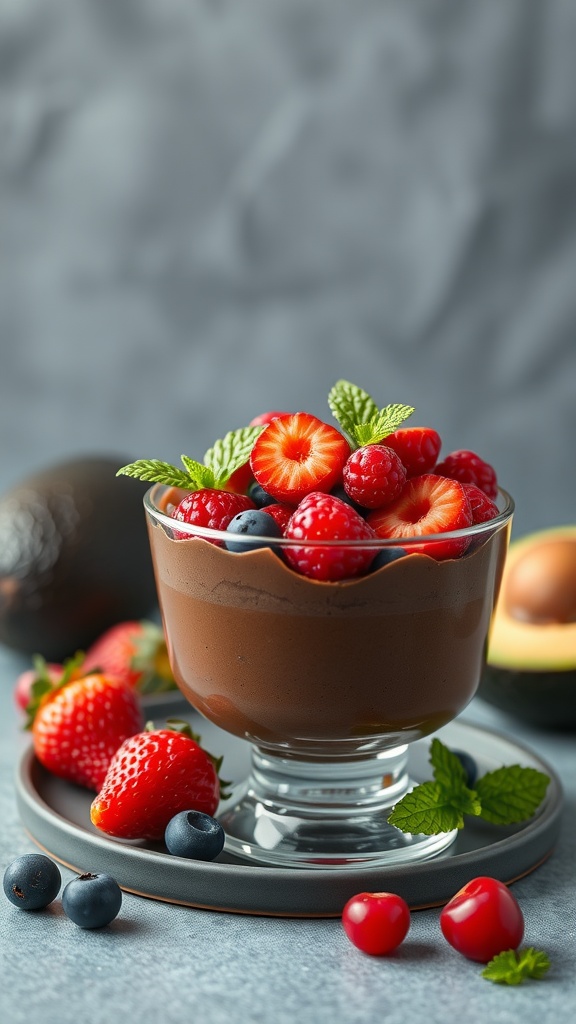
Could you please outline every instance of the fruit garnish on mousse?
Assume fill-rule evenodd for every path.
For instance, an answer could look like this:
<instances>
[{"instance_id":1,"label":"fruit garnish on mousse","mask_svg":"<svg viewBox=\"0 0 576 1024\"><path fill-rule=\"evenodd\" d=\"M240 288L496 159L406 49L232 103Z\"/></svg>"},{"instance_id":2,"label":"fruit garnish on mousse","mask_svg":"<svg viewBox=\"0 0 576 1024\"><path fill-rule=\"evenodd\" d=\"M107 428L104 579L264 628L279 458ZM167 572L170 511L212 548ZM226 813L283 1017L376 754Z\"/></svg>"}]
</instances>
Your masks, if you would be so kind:
<instances>
[{"instance_id":1,"label":"fruit garnish on mousse","mask_svg":"<svg viewBox=\"0 0 576 1024\"><path fill-rule=\"evenodd\" d=\"M432 426L408 426L413 406L376 403L369 393L351 382L339 379L327 396L333 423L305 410L257 415L247 427L231 431L209 449L201 463L182 455L182 468L157 460L138 460L118 472L154 483L144 500L162 619L174 678L191 705L214 724L251 743L253 769L221 813L228 851L257 861L288 866L402 862L434 856L454 839L451 834L408 835L387 821L393 807L409 790L407 745L438 730L462 711L476 692L508 540L513 504L504 491L492 498L496 474L479 455L450 452L440 473L441 437Z\"/></svg>"},{"instance_id":2,"label":"fruit garnish on mousse","mask_svg":"<svg viewBox=\"0 0 576 1024\"><path fill-rule=\"evenodd\" d=\"M259 537L284 537L294 541L371 541L454 532L496 516L496 474L492 467L473 452L462 450L451 453L438 465L442 438L434 428L402 426L415 410L410 405L392 404L380 408L366 391L342 379L332 387L327 399L338 428L307 412L271 412L255 416L248 427L229 432L207 451L202 464L183 454L183 469L159 460L142 459L120 469L117 473L174 488L164 506L173 519L197 526ZM310 545L286 548L286 563L299 574L332 583L367 574L377 553L377 544L358 549L344 557L344 549L321 550ZM424 544L418 549L436 559L459 557L467 551L469 536ZM247 551L246 543L234 546L232 538L227 550ZM243 493L231 487L234 480L242 480ZM184 540L190 535L175 530L174 538Z\"/></svg>"}]
</instances>

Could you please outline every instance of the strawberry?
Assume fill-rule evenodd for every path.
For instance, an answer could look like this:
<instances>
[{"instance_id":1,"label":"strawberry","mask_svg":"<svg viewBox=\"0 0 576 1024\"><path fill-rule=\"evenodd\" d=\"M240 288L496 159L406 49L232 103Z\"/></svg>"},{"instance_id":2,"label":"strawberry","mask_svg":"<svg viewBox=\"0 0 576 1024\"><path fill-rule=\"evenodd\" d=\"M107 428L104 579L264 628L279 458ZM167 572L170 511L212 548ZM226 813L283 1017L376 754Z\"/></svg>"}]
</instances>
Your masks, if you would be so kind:
<instances>
[{"instance_id":1,"label":"strawberry","mask_svg":"<svg viewBox=\"0 0 576 1024\"><path fill-rule=\"evenodd\" d=\"M434 469L434 473L445 476L463 483L473 483L487 494L490 499L495 499L498 493L497 478L494 468L474 452L466 449L461 449L449 453Z\"/></svg>"},{"instance_id":2,"label":"strawberry","mask_svg":"<svg viewBox=\"0 0 576 1024\"><path fill-rule=\"evenodd\" d=\"M36 707L29 707L33 747L38 760L53 774L84 787L98 791L102 784L112 757L122 742L142 729L143 719L138 697L132 688L120 680L96 672L75 678L77 660L73 659L65 665L62 681L36 696Z\"/></svg>"},{"instance_id":3,"label":"strawberry","mask_svg":"<svg viewBox=\"0 0 576 1024\"><path fill-rule=\"evenodd\" d=\"M243 494L247 493L250 486L254 479L249 460L231 474L225 489ZM279 416L291 415L287 412L273 411L267 411L256 416L249 422L249 427L264 426Z\"/></svg>"},{"instance_id":4,"label":"strawberry","mask_svg":"<svg viewBox=\"0 0 576 1024\"><path fill-rule=\"evenodd\" d=\"M434 429L427 427L403 427L386 436L384 443L396 452L404 466L408 477L430 472L434 469L441 447L441 437Z\"/></svg>"},{"instance_id":5,"label":"strawberry","mask_svg":"<svg viewBox=\"0 0 576 1024\"><path fill-rule=\"evenodd\" d=\"M346 493L355 502L364 508L376 508L386 505L398 496L406 481L406 471L399 457L394 450L383 444L371 444L355 450L349 457L343 469L343 482Z\"/></svg>"},{"instance_id":6,"label":"strawberry","mask_svg":"<svg viewBox=\"0 0 576 1024\"><path fill-rule=\"evenodd\" d=\"M185 496L172 512L172 517L178 521L216 530L225 530L231 520L240 512L256 508L254 502L246 496L238 493L210 488L203 488ZM187 539L190 535L182 531L174 531L174 536L178 539Z\"/></svg>"},{"instance_id":7,"label":"strawberry","mask_svg":"<svg viewBox=\"0 0 576 1024\"><path fill-rule=\"evenodd\" d=\"M459 482L433 474L425 474L409 479L397 500L382 509L376 509L368 514L367 521L373 528L378 536L390 538L407 537L450 532L468 527L472 524L472 515L469 502L464 488ZM409 552L418 551L439 560L457 557L465 551L469 542L469 538L455 538L445 541L435 541L409 546Z\"/></svg>"},{"instance_id":8,"label":"strawberry","mask_svg":"<svg viewBox=\"0 0 576 1024\"><path fill-rule=\"evenodd\" d=\"M44 691L58 682L61 678L64 670L63 665L56 663L46 663L43 658L37 656L33 661L33 667L20 673L16 681L13 692L14 699L18 709L25 712L33 698L34 691L39 687Z\"/></svg>"},{"instance_id":9,"label":"strawberry","mask_svg":"<svg viewBox=\"0 0 576 1024\"><path fill-rule=\"evenodd\" d=\"M354 508L337 497L319 492L314 492L305 497L293 514L285 531L285 537L309 542L342 540L357 541L375 539L374 531ZM320 547L311 543L302 546L286 548L285 553L286 560L293 569L304 575L317 580L334 581L355 577L367 571L376 553L375 548L328 546Z\"/></svg>"},{"instance_id":10,"label":"strawberry","mask_svg":"<svg viewBox=\"0 0 576 1024\"><path fill-rule=\"evenodd\" d=\"M167 824L177 813L187 810L197 810L213 816L221 797L221 781L218 775L220 764L200 746L200 741L185 723L171 723L176 727L156 729L152 726L128 739L120 746L112 760L100 791L92 803L90 814L92 823L103 832L119 838L159 840L163 838Z\"/></svg>"},{"instance_id":11,"label":"strawberry","mask_svg":"<svg viewBox=\"0 0 576 1024\"><path fill-rule=\"evenodd\" d=\"M154 623L143 620L120 622L105 631L87 650L82 666L85 673L91 671L98 670L122 680L139 692L145 694L166 691L176 687L169 663L165 639L162 628Z\"/></svg>"},{"instance_id":12,"label":"strawberry","mask_svg":"<svg viewBox=\"0 0 576 1024\"><path fill-rule=\"evenodd\" d=\"M253 475L264 490L278 500L296 506L303 497L314 491L328 492L341 478L343 467L350 453L349 441L335 428L305 411L274 418L255 440L250 459Z\"/></svg>"},{"instance_id":13,"label":"strawberry","mask_svg":"<svg viewBox=\"0 0 576 1024\"><path fill-rule=\"evenodd\" d=\"M472 519L475 524L491 520L498 515L499 510L495 502L490 499L482 489L475 485L462 483L470 504L472 515Z\"/></svg>"}]
</instances>

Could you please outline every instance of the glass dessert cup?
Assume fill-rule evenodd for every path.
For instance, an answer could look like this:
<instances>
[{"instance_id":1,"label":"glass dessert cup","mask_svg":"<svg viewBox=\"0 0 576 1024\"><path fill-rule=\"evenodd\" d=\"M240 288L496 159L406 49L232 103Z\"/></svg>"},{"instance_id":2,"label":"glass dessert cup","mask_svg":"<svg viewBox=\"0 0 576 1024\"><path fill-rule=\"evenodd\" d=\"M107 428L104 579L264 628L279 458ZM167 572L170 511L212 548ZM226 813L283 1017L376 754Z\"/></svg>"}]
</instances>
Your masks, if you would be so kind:
<instances>
[{"instance_id":1,"label":"glass dessert cup","mask_svg":"<svg viewBox=\"0 0 576 1024\"><path fill-rule=\"evenodd\" d=\"M430 836L405 834L387 823L392 808L414 784L407 771L409 744L432 733L459 715L476 693L509 538L514 501L501 490L496 519L448 534L378 541L324 541L332 546L374 548L374 556L400 548L407 553L360 577L340 582L321 582L297 574L282 557L287 546L303 546L303 542L262 538L233 536L246 550L230 552L222 546L226 533L176 522L166 513L171 497L170 489L156 484L144 498L160 607L173 674L185 698L208 720L251 744L251 771L219 808L228 852L258 864L312 868L397 865L429 859L451 846L456 832ZM455 559L430 557L431 547L459 539L466 551Z\"/></svg>"}]
</instances>

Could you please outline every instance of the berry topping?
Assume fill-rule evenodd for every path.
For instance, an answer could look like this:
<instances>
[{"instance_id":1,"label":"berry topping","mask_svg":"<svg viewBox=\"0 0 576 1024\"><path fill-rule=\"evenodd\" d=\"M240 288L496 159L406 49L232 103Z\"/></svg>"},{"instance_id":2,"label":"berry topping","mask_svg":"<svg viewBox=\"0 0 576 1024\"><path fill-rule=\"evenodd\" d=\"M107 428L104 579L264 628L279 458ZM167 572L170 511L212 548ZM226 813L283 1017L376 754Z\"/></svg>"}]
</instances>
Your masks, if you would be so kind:
<instances>
[{"instance_id":1,"label":"berry topping","mask_svg":"<svg viewBox=\"0 0 576 1024\"><path fill-rule=\"evenodd\" d=\"M358 449L350 455L343 469L343 481L345 489L350 498L362 507L372 509L381 507L389 503L399 495L406 481L406 471L396 452L383 444L372 444Z\"/></svg>"},{"instance_id":2,"label":"berry topping","mask_svg":"<svg viewBox=\"0 0 576 1024\"><path fill-rule=\"evenodd\" d=\"M476 484L490 499L495 499L498 493L496 472L493 467L482 459L475 452L463 449L454 451L446 456L441 462L437 464L434 470L436 474L445 476L463 483Z\"/></svg>"},{"instance_id":3,"label":"berry topping","mask_svg":"<svg viewBox=\"0 0 576 1024\"><path fill-rule=\"evenodd\" d=\"M432 471L437 461L441 446L441 437L434 429L427 427L407 427L398 429L386 437L386 444L396 452L405 467L407 476L411 477Z\"/></svg>"},{"instance_id":4,"label":"berry topping","mask_svg":"<svg viewBox=\"0 0 576 1024\"><path fill-rule=\"evenodd\" d=\"M43 854L32 853L20 856L6 868L3 879L4 892L8 900L18 908L24 910L33 910L45 908L56 898L60 889L61 881L61 874L56 864Z\"/></svg>"},{"instance_id":5,"label":"berry topping","mask_svg":"<svg viewBox=\"0 0 576 1024\"><path fill-rule=\"evenodd\" d=\"M167 825L164 838L168 851L176 856L207 861L215 859L223 848L225 840L225 833L220 823L210 815L197 811L185 810L174 816Z\"/></svg>"},{"instance_id":6,"label":"berry topping","mask_svg":"<svg viewBox=\"0 0 576 1024\"><path fill-rule=\"evenodd\" d=\"M265 506L263 510L264 510L266 514L272 517L281 529L283 535L285 535L286 528L291 517L294 512L294 507L285 503L274 503Z\"/></svg>"},{"instance_id":7,"label":"berry topping","mask_svg":"<svg viewBox=\"0 0 576 1024\"><path fill-rule=\"evenodd\" d=\"M375 539L374 531L351 506L332 495L315 492L303 499L291 518L285 532L285 537L309 542L342 540L357 541ZM375 555L375 548L327 546L320 547L308 542L305 546L286 548L285 555L287 561L296 571L315 580L334 581L355 577L367 571Z\"/></svg>"},{"instance_id":8,"label":"berry topping","mask_svg":"<svg viewBox=\"0 0 576 1024\"><path fill-rule=\"evenodd\" d=\"M257 509L252 509L238 513L230 522L227 527L227 532L230 536L225 542L225 547L230 551L238 552L252 550L262 547L273 546L271 542L273 538L279 539L282 535L282 529L265 510ZM257 537L260 539L251 542L235 541L233 536L250 536ZM261 538L270 538L265 540Z\"/></svg>"},{"instance_id":9,"label":"berry topping","mask_svg":"<svg viewBox=\"0 0 576 1024\"><path fill-rule=\"evenodd\" d=\"M119 913L122 903L122 892L116 880L108 874L87 872L68 882L63 891L62 898L62 907L68 918L78 926L85 929L91 929L103 927L111 923Z\"/></svg>"},{"instance_id":10,"label":"berry topping","mask_svg":"<svg viewBox=\"0 0 576 1024\"><path fill-rule=\"evenodd\" d=\"M246 496L232 492L219 490L211 488L205 488L186 495L172 512L172 518L193 525L216 530L226 530L230 522L238 513L255 508L254 503ZM190 535L183 531L174 531L174 536L178 539L186 539Z\"/></svg>"},{"instance_id":11,"label":"berry topping","mask_svg":"<svg viewBox=\"0 0 576 1024\"><path fill-rule=\"evenodd\" d=\"M369 513L367 520L378 536L390 538L412 537L456 531L470 526L472 522L470 506L463 486L455 481L431 473L409 479L398 499L384 508L375 510ZM433 540L410 546L410 552L419 551L439 560L456 557L462 554L468 545L468 538L455 538L448 540Z\"/></svg>"},{"instance_id":12,"label":"berry topping","mask_svg":"<svg viewBox=\"0 0 576 1024\"><path fill-rule=\"evenodd\" d=\"M464 483L463 486L468 498L471 508L473 523L477 524L491 520L499 514L498 508L494 501L480 488L474 484L468 484Z\"/></svg>"},{"instance_id":13,"label":"berry topping","mask_svg":"<svg viewBox=\"0 0 576 1024\"><path fill-rule=\"evenodd\" d=\"M272 420L255 441L250 460L253 474L258 483L270 494L278 500L296 505L306 495L314 491L329 491L334 484L341 479L343 467L350 453L350 444L336 428L305 412L300 412Z\"/></svg>"}]
</instances>

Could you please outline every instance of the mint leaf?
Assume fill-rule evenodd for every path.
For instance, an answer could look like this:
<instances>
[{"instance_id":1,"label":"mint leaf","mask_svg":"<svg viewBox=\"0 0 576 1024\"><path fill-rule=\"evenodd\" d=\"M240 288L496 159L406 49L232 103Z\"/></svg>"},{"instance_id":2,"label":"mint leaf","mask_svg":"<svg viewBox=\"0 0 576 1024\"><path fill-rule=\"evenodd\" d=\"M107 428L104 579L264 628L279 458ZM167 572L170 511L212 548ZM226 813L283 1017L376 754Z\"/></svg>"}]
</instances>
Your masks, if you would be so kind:
<instances>
[{"instance_id":1,"label":"mint leaf","mask_svg":"<svg viewBox=\"0 0 576 1024\"><path fill-rule=\"evenodd\" d=\"M184 470L159 460L138 460L119 469L115 475L124 475L141 480L180 488L190 492L211 487L220 489L224 487L235 470L248 461L255 439L264 428L263 426L242 428L229 432L223 439L219 440L206 452L203 464L185 455L180 456Z\"/></svg>"},{"instance_id":2,"label":"mint leaf","mask_svg":"<svg viewBox=\"0 0 576 1024\"><path fill-rule=\"evenodd\" d=\"M521 951L508 950L499 954L490 961L482 972L482 977L499 984L518 985L528 978L541 980L550 968L551 963L547 954L530 947Z\"/></svg>"},{"instance_id":3,"label":"mint leaf","mask_svg":"<svg viewBox=\"0 0 576 1024\"><path fill-rule=\"evenodd\" d=\"M460 759L444 744L438 738L434 738L431 743L429 760L433 768L434 779L445 788L459 788L466 785L466 773Z\"/></svg>"},{"instance_id":4,"label":"mint leaf","mask_svg":"<svg viewBox=\"0 0 576 1024\"><path fill-rule=\"evenodd\" d=\"M344 431L354 440L355 425L367 423L379 414L378 407L369 394L359 387L345 380L339 380L331 389L328 396L328 404L334 416Z\"/></svg>"},{"instance_id":5,"label":"mint leaf","mask_svg":"<svg viewBox=\"0 0 576 1024\"><path fill-rule=\"evenodd\" d=\"M118 476L123 475L144 481L160 483L169 486L190 489L191 478L188 473L168 463L157 460L146 460L142 459L134 462L119 469L116 474Z\"/></svg>"},{"instance_id":6,"label":"mint leaf","mask_svg":"<svg viewBox=\"0 0 576 1024\"><path fill-rule=\"evenodd\" d=\"M414 411L413 407L396 404L379 409L370 395L359 387L345 380L339 380L329 392L328 403L333 414L343 430L357 447L377 443L396 430Z\"/></svg>"},{"instance_id":7,"label":"mint leaf","mask_svg":"<svg viewBox=\"0 0 576 1024\"><path fill-rule=\"evenodd\" d=\"M530 818L542 803L550 780L548 776L533 768L514 765L500 768L482 776L476 783L476 790L482 806L481 817L494 824L513 824Z\"/></svg>"},{"instance_id":8,"label":"mint leaf","mask_svg":"<svg viewBox=\"0 0 576 1024\"><path fill-rule=\"evenodd\" d=\"M241 428L227 433L224 438L215 442L214 446L207 451L204 458L205 465L210 468L214 476L214 487L222 487L234 472L248 461L254 442L265 427L261 425L252 427Z\"/></svg>"},{"instance_id":9,"label":"mint leaf","mask_svg":"<svg viewBox=\"0 0 576 1024\"><path fill-rule=\"evenodd\" d=\"M388 823L407 833L431 835L462 828L464 824L463 810L453 801L448 793L437 782L429 781L417 786L403 797L394 807L388 818Z\"/></svg>"}]
</instances>

